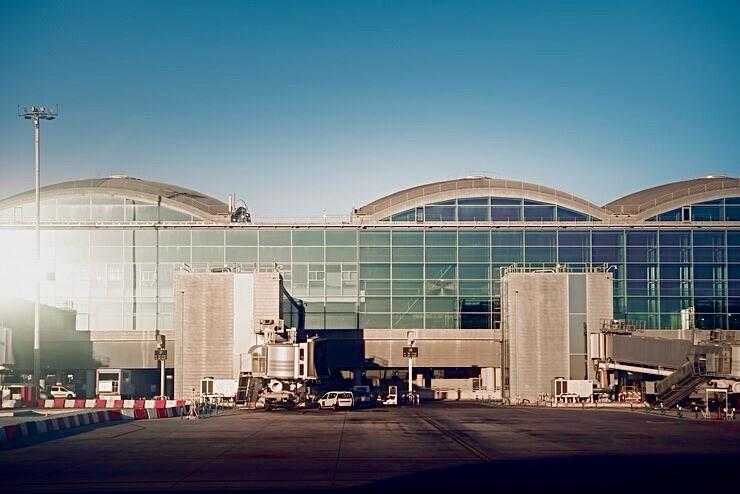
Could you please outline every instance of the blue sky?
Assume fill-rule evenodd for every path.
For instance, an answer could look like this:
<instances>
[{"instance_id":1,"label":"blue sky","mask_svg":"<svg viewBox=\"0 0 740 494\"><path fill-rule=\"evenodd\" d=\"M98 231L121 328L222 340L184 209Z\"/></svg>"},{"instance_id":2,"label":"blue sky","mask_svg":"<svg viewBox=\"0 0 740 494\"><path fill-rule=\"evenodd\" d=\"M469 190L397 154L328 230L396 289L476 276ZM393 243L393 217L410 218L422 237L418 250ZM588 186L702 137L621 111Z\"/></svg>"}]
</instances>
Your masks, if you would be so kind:
<instances>
[{"instance_id":1,"label":"blue sky","mask_svg":"<svg viewBox=\"0 0 740 494\"><path fill-rule=\"evenodd\" d=\"M59 104L62 118L42 125L43 183L120 173L187 186L223 199L232 191L245 200L256 216L319 216L322 210L340 214L396 190L423 183L475 174L524 180L558 188L600 203L651 185L709 174L740 175L740 2L498 2L494 1L340 2L160 2L31 2L0 2L0 198L33 186L32 126L15 115L17 104Z\"/></svg>"}]
</instances>

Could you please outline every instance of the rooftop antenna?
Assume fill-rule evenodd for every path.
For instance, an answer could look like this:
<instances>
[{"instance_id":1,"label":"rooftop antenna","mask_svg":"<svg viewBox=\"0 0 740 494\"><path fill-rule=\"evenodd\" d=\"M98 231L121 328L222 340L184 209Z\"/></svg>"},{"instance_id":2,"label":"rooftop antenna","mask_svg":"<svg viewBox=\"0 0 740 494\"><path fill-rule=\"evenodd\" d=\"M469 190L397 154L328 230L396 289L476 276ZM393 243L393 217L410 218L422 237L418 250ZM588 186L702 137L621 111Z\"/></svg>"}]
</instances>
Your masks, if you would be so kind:
<instances>
[{"instance_id":1,"label":"rooftop antenna","mask_svg":"<svg viewBox=\"0 0 740 494\"><path fill-rule=\"evenodd\" d=\"M40 358L40 271L41 264L40 247L40 120L52 120L58 117L58 107L32 106L22 107L18 106L18 116L32 121L34 137L35 163L35 201L36 213L35 230L36 234L35 251L36 268L35 273L34 333L33 338L33 378L34 392L38 398L41 385L40 378L41 371Z\"/></svg>"}]
</instances>

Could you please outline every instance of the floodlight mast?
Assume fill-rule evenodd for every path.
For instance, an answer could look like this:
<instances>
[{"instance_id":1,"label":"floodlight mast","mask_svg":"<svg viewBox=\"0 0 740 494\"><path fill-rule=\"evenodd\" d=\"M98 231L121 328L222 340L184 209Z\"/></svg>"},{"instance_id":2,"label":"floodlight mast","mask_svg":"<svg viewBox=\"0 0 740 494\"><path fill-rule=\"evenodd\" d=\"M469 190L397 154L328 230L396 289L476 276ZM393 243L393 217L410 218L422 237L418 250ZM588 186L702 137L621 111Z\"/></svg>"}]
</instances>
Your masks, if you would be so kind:
<instances>
[{"instance_id":1,"label":"floodlight mast","mask_svg":"<svg viewBox=\"0 0 740 494\"><path fill-rule=\"evenodd\" d=\"M35 282L35 287L33 357L33 377L34 393L38 399L41 388L40 335L40 300L41 266L40 243L40 120L54 120L58 115L58 107L29 106L18 109L18 115L26 119L32 120L34 133L35 167L35 198L36 210L35 229L36 233L35 252L35 258L36 264L34 272Z\"/></svg>"}]
</instances>

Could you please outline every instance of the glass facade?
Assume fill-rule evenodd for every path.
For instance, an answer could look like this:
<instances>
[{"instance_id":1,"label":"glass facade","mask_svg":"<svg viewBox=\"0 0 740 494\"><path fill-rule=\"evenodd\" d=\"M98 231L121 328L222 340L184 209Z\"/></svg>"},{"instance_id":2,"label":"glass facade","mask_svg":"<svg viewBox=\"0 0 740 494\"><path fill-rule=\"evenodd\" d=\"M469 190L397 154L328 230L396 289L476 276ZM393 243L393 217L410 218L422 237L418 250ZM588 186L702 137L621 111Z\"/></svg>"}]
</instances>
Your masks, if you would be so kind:
<instances>
[{"instance_id":1,"label":"glass facade","mask_svg":"<svg viewBox=\"0 0 740 494\"><path fill-rule=\"evenodd\" d=\"M677 208L651 217L646 221L740 221L740 197L731 197L693 204Z\"/></svg>"},{"instance_id":2,"label":"glass facade","mask_svg":"<svg viewBox=\"0 0 740 494\"><path fill-rule=\"evenodd\" d=\"M168 224L135 225L162 216L165 208L128 199L114 200L85 196L44 201L47 223L42 232L42 303L76 309L78 330L174 329L174 272L185 267L196 272L226 265L245 271L282 270L286 292L303 303L305 329L398 328L498 328L501 320L500 269L516 262L543 267L561 263L575 270L607 264L614 275L614 317L645 321L648 328L679 329L681 309L695 307L697 327L705 329L740 329L740 228L674 225L651 228L649 223L635 226L601 226L597 223L574 225L565 219L552 226L510 227L498 222L482 226L433 226L433 222L459 218L550 218L555 222L561 213L556 206L508 198L459 199L412 210L431 225L393 225L393 221L371 225L303 226L199 223L190 215L172 210L166 213ZM34 231L27 226L17 226L19 209L24 218L34 218L25 205L0 212L0 276L5 280L3 293L33 299ZM724 215L732 198L723 201ZM67 226L66 221L91 224ZM121 217L129 223L116 226Z\"/></svg>"},{"instance_id":3,"label":"glass facade","mask_svg":"<svg viewBox=\"0 0 740 494\"><path fill-rule=\"evenodd\" d=\"M380 221L407 222L505 222L536 221L540 222L601 221L589 215L558 205L520 198L484 197L474 197L472 198L460 198L453 200L431 203L397 213L383 219Z\"/></svg>"},{"instance_id":4,"label":"glass facade","mask_svg":"<svg viewBox=\"0 0 740 494\"><path fill-rule=\"evenodd\" d=\"M90 195L76 196L72 195L63 197L46 199L41 201L41 221L45 223L69 222L142 221L190 221L194 219L193 215L149 202L108 195ZM19 224L35 222L36 212L36 203L26 203L14 207L0 210L0 223L12 223Z\"/></svg>"}]
</instances>

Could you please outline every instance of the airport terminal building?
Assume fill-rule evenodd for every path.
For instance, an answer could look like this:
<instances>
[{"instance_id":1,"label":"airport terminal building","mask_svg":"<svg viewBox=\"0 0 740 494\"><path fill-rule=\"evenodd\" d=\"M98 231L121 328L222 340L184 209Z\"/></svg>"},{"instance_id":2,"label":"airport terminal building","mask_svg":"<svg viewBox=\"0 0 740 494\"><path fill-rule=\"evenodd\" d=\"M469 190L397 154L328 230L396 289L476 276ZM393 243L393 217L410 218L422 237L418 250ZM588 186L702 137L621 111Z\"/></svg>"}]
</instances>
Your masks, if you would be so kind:
<instances>
[{"instance_id":1,"label":"airport terminal building","mask_svg":"<svg viewBox=\"0 0 740 494\"><path fill-rule=\"evenodd\" d=\"M352 334L380 339L415 329L419 335L438 335L449 350L438 349L439 362L427 362L429 370L448 369L448 375L468 376L472 370L492 365L466 351L447 360L463 342L483 347L501 339L502 311L501 273L513 265L531 269L610 273L613 280L609 317L644 322L646 329L681 329L681 310L693 308L696 329L740 330L740 178L708 177L667 184L636 192L602 206L548 187L513 180L473 177L428 184L397 192L356 209L344 220L261 221L235 205L183 187L122 176L59 183L41 188L41 303L71 314L69 332L91 344L95 365L103 367L154 368L153 335L156 330L175 338L177 273L223 271L238 273L280 272L286 307L286 324L327 337ZM0 277L3 281L2 297L33 300L35 196L33 190L0 200ZM61 366L46 361L46 370Z\"/></svg>"}]
</instances>

